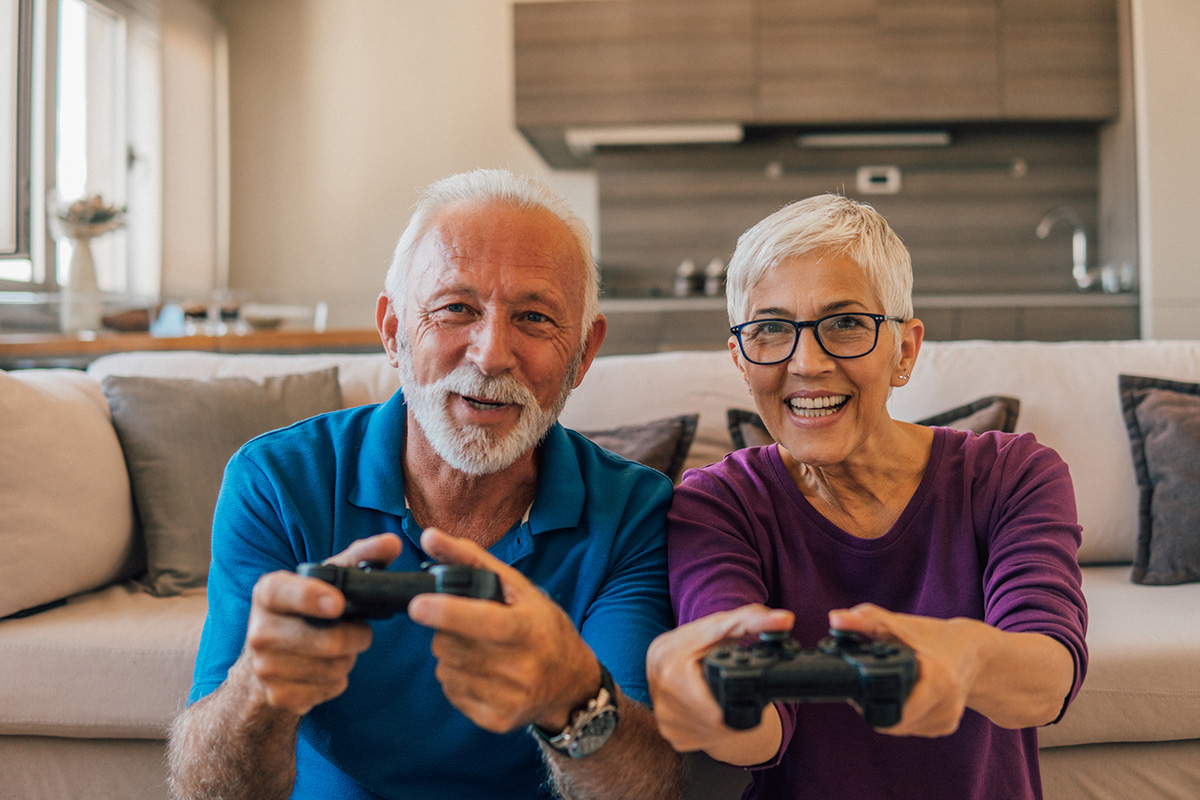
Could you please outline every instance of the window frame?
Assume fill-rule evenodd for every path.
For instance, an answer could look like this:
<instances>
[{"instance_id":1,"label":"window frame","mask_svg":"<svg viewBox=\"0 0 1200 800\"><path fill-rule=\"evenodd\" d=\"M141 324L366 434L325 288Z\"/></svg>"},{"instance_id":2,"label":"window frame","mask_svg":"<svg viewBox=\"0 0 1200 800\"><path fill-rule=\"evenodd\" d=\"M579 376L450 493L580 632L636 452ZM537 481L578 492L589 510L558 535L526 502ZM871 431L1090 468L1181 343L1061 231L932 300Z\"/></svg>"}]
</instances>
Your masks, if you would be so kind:
<instances>
[{"instance_id":1,"label":"window frame","mask_svg":"<svg viewBox=\"0 0 1200 800\"><path fill-rule=\"evenodd\" d=\"M34 87L33 60L34 43L33 8L34 0L17 0L16 100L15 161L14 167L15 187L14 207L15 213L15 248L11 251L0 252L0 259L32 261L32 206L33 97ZM0 279L0 291L35 291L45 288L45 275L39 285L36 267L31 282Z\"/></svg>"},{"instance_id":2,"label":"window frame","mask_svg":"<svg viewBox=\"0 0 1200 800\"><path fill-rule=\"evenodd\" d=\"M21 187L24 253L20 256L0 254L0 259L26 260L31 266L30 281L0 278L0 329L13 322L19 327L23 324L3 311L7 305L50 302L60 292L58 244L49 227L47 201L56 191L59 75L59 0L17 0L21 10L22 77L23 135L17 149L24 163ZM136 266L125 251L126 289L112 295L134 297L158 296L162 275L162 172L163 168L162 105L158 97L151 112L156 115L153 147L148 151L143 147L137 154L154 172L149 184L143 180L140 191L159 207L135 223L142 228L142 259ZM138 42L162 48L159 0L84 0L87 4L101 7L124 19L127 31L124 39L122 101L127 113L131 86L129 72L133 38L128 32L137 31ZM161 91L162 66L160 61L149 79ZM127 155L132 145L130 129L125 127L123 150ZM130 192L129 173L125 173L125 193Z\"/></svg>"}]
</instances>

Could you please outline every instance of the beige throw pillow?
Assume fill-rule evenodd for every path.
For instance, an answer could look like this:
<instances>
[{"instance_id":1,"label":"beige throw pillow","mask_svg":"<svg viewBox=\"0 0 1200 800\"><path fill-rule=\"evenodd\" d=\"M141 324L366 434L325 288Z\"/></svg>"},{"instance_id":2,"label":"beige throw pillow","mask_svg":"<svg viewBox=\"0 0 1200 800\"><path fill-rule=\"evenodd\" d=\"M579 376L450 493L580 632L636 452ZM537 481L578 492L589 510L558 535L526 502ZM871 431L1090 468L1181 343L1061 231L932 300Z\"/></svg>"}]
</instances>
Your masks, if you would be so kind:
<instances>
[{"instance_id":1,"label":"beige throw pillow","mask_svg":"<svg viewBox=\"0 0 1200 800\"><path fill-rule=\"evenodd\" d=\"M129 497L129 483L120 446L109 419L107 404L98 384L77 370L31 370L0 373L0 563L0 618L105 585L121 577L133 552L133 518Z\"/></svg>"}]
</instances>

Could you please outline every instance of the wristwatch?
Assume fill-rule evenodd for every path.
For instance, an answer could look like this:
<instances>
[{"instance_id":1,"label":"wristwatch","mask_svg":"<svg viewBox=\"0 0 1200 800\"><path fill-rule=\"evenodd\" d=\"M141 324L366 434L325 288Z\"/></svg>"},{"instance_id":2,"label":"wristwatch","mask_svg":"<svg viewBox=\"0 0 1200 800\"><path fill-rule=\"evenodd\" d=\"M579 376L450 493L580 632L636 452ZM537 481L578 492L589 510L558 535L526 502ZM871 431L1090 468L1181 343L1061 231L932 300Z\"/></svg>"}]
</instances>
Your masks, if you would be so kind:
<instances>
[{"instance_id":1,"label":"wristwatch","mask_svg":"<svg viewBox=\"0 0 1200 800\"><path fill-rule=\"evenodd\" d=\"M551 736L532 722L528 727L535 736L549 747L574 759L584 758L599 750L611 737L616 728L619 718L615 685L611 676L604 666L600 663L601 686L596 696L588 701L585 706L573 712L570 720L559 734Z\"/></svg>"}]
</instances>

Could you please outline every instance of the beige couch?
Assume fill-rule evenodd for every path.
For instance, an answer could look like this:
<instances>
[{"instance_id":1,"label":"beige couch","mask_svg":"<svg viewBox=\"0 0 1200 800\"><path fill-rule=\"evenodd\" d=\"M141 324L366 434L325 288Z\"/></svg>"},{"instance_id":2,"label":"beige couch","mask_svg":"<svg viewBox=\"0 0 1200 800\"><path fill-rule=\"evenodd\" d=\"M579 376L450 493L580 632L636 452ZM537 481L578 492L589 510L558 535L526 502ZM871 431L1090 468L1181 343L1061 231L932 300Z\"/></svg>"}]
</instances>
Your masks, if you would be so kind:
<instances>
[{"instance_id":1,"label":"beige couch","mask_svg":"<svg viewBox=\"0 0 1200 800\"><path fill-rule=\"evenodd\" d=\"M67 604L26 617L0 620L0 798L153 798L165 796L162 756L165 725L184 702L205 607L202 589L171 597L151 597L122 580L140 563L128 478L99 378L111 374L200 378L297 373L337 365L344 406L382 400L398 386L382 356L229 356L188 353L119 355L100 359L86 374L64 370L0 373L0 602L0 614L69 596ZM1041 732L1045 796L1053 800L1092 798L1196 798L1200 790L1200 585L1138 586L1129 580L1138 528L1138 491L1116 384L1120 372L1200 382L1200 342L1044 343L926 343L909 386L894 392L892 416L915 420L986 395L1006 394L1022 401L1017 426L1057 449L1072 467L1083 529L1084 588L1089 602L1091 666L1083 691L1063 722ZM753 406L725 351L601 357L570 401L562 419L568 426L591 430L699 412L699 428L687 462L691 467L718 459L731 447L724 411ZM736 798L745 774L697 759L689 798Z\"/></svg>"}]
</instances>

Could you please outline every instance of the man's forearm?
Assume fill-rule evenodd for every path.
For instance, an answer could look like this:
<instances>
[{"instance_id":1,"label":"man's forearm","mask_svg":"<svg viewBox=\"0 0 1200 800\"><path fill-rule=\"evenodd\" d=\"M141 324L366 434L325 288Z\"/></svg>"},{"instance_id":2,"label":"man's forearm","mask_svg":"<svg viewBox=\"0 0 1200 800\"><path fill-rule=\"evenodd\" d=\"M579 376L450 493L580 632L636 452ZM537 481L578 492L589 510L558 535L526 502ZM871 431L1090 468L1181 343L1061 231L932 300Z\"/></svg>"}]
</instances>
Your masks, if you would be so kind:
<instances>
[{"instance_id":1,"label":"man's forearm","mask_svg":"<svg viewBox=\"0 0 1200 800\"><path fill-rule=\"evenodd\" d=\"M215 800L287 798L294 782L296 737L301 716L267 706L257 698L246 680L245 664L239 658L225 683L210 695L185 710L171 725L168 742L169 785L176 800Z\"/></svg>"},{"instance_id":2,"label":"man's forearm","mask_svg":"<svg viewBox=\"0 0 1200 800\"><path fill-rule=\"evenodd\" d=\"M673 800L681 796L683 777L683 758L670 747L658 732L652 715L647 707L621 695L619 702L620 721L612 737L600 750L585 758L573 760L542 745L543 756L548 766L555 791L564 800Z\"/></svg>"}]
</instances>

